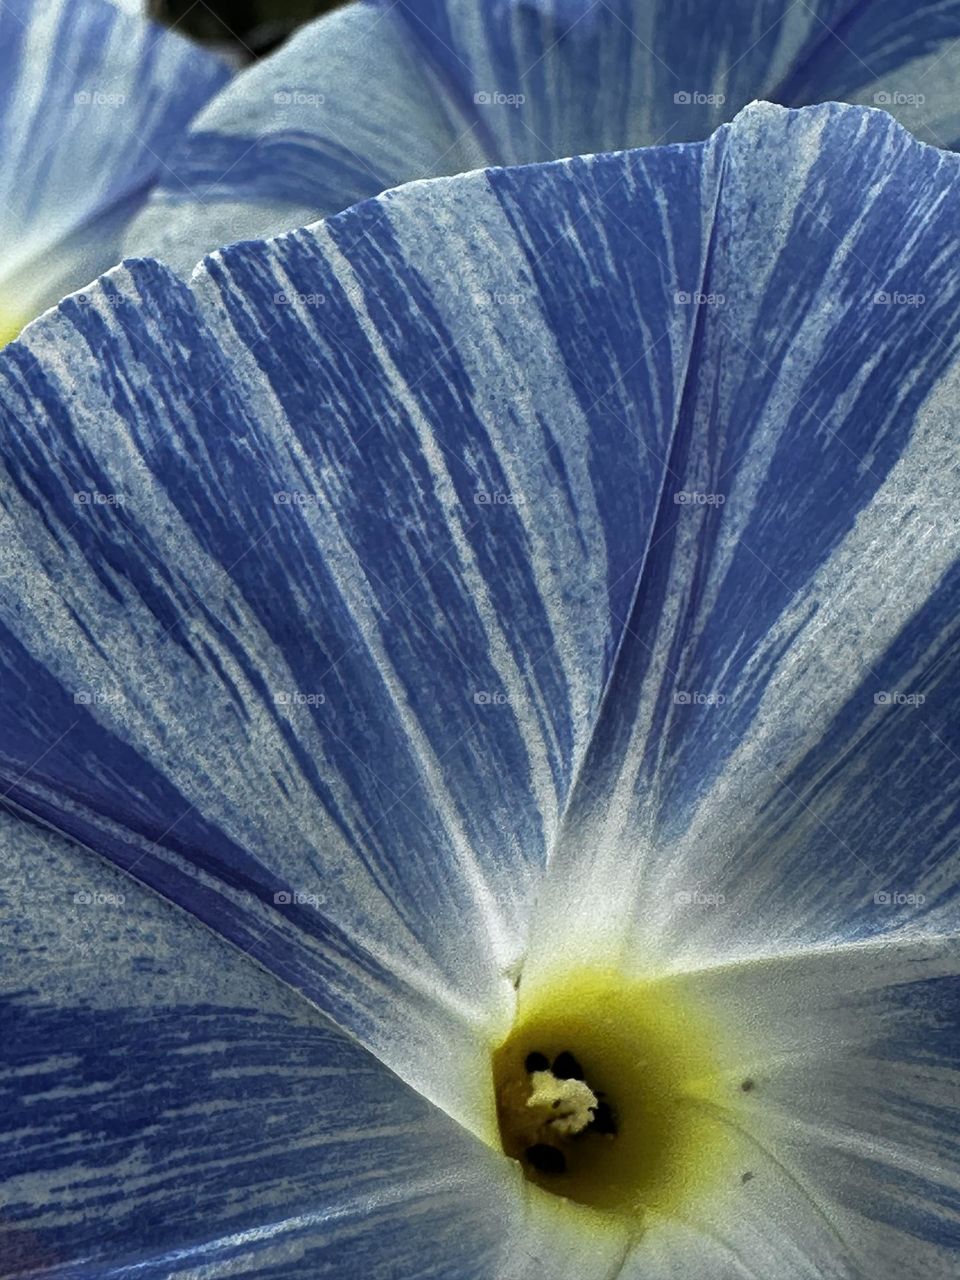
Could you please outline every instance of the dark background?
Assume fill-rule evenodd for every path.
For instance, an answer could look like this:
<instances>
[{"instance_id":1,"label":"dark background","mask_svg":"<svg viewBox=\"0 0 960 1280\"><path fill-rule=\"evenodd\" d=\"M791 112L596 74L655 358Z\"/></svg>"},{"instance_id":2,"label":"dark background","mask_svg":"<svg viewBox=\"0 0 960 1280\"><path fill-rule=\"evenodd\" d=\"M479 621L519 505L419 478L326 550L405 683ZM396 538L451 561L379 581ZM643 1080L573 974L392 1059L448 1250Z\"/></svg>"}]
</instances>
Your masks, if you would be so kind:
<instances>
[{"instance_id":1,"label":"dark background","mask_svg":"<svg viewBox=\"0 0 960 1280\"><path fill-rule=\"evenodd\" d=\"M206 43L229 47L247 62L263 56L279 46L299 25L337 6L343 0L149 0L149 10L152 16L183 33Z\"/></svg>"}]
</instances>

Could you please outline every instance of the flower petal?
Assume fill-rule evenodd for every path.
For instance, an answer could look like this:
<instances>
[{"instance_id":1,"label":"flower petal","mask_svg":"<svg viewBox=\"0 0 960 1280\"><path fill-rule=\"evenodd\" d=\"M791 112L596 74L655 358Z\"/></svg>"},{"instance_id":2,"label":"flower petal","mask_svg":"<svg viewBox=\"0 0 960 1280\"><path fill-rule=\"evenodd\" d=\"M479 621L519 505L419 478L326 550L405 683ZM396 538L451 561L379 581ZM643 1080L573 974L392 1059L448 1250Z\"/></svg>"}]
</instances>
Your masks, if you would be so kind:
<instances>
[{"instance_id":1,"label":"flower petal","mask_svg":"<svg viewBox=\"0 0 960 1280\"><path fill-rule=\"evenodd\" d=\"M588 764L581 776L542 902L534 951L548 957L558 935L583 954L641 948L652 966L691 967L724 956L865 936L926 917L928 929L956 928L957 781L956 776L958 525L955 517L960 311L954 271L958 161L914 142L883 114L821 107L796 114L757 106L711 145L722 158L722 175L693 358L654 539Z\"/></svg>"},{"instance_id":2,"label":"flower petal","mask_svg":"<svg viewBox=\"0 0 960 1280\"><path fill-rule=\"evenodd\" d=\"M200 924L87 852L0 813L3 861L0 1001L4 1031L0 1046L0 1245L5 1273L83 1277L258 1276L311 1277L323 1272L381 1277L430 1274L489 1275L505 1241L514 1238L520 1200L506 1161L466 1134L291 992Z\"/></svg>"},{"instance_id":3,"label":"flower petal","mask_svg":"<svg viewBox=\"0 0 960 1280\"><path fill-rule=\"evenodd\" d=\"M960 144L960 112L957 105L956 83L960 61L960 4L923 0L906 11L897 0L874 0L870 5L832 6L835 10L848 9L833 22L819 17L819 36L808 57L795 65L780 85L774 100L790 107L830 98L884 109L924 142L955 150Z\"/></svg>"},{"instance_id":4,"label":"flower petal","mask_svg":"<svg viewBox=\"0 0 960 1280\"><path fill-rule=\"evenodd\" d=\"M412 45L398 13L352 3L336 10L295 34L277 53L246 70L199 115L147 207L131 227L126 242L127 254L154 255L188 275L204 253L227 243L277 234L341 211L363 199L413 179L472 170L490 162L469 121Z\"/></svg>"},{"instance_id":5,"label":"flower petal","mask_svg":"<svg viewBox=\"0 0 960 1280\"><path fill-rule=\"evenodd\" d=\"M95 277L119 259L123 231L161 171L173 145L198 109L230 78L226 64L156 25L124 14L106 0L6 0L0 12L0 336L7 337L44 308Z\"/></svg>"},{"instance_id":6,"label":"flower petal","mask_svg":"<svg viewBox=\"0 0 960 1280\"><path fill-rule=\"evenodd\" d=\"M666 257L688 278L700 271L698 154L675 183L677 156L651 152L566 165L498 184L482 175L405 190L273 244L240 246L211 259L190 290L156 263L114 271L83 307L71 300L30 327L0 363L4 447L0 660L20 696L6 700L0 721L1 776L10 801L134 872L302 990L429 1097L493 1138L489 1044L506 1033L530 903L600 704L650 529L693 328L692 309L674 306ZM666 184L690 242L673 244L656 197ZM594 223L594 193L602 192L611 225ZM532 280L531 262L549 251L550 271ZM611 255L625 218L636 228ZM660 318L648 325L639 298Z\"/></svg>"},{"instance_id":7,"label":"flower petal","mask_svg":"<svg viewBox=\"0 0 960 1280\"><path fill-rule=\"evenodd\" d=\"M757 762L801 767L863 684L858 662L915 652L956 560L954 528L942 526L915 555L916 507L942 499L936 444L948 423L960 302L950 279L957 160L918 147L881 115L832 107L796 115L759 107L706 147L649 151L408 188L311 231L218 254L188 289L154 263L112 272L86 308L68 300L0 360L5 448L0 584L0 661L12 691L0 718L0 776L11 803L71 834L184 905L318 1003L484 1136L484 1043L505 1026L507 982L539 875L576 779L582 787L557 862L553 947L577 931L581 891L593 915L614 920L635 849L652 893L700 866L697 839L718 823L712 862L733 868L741 834L778 794ZM705 957L717 929L681 925L673 895L665 910L647 900L649 947L672 941L676 966ZM805 937L790 907L801 863L795 854L772 910L739 917L747 944ZM719 670L741 696L719 705L672 701L679 684ZM791 1256L801 1275L801 1256L834 1258L832 1221L811 1214ZM869 300L934 278L943 289L918 335L918 308ZM772 1179L752 1224L792 1211L790 1182ZM707 493L725 467L733 474L727 504L672 503L672 492ZM863 565L905 574L896 595L868 591ZM847 899L821 927L845 937L860 922ZM870 187L867 203L830 172L840 162ZM777 344L784 299L798 318L799 338ZM775 563L770 577L744 567L746 545ZM578 857L596 878L574 880L571 838L580 834ZM617 849L596 839L597 830L632 836ZM460 743L453 724L464 705L473 716ZM318 901L275 902L277 887ZM751 351L763 338L773 348L756 367ZM604 791L612 760L622 786Z\"/></svg>"},{"instance_id":8,"label":"flower petal","mask_svg":"<svg viewBox=\"0 0 960 1280\"><path fill-rule=\"evenodd\" d=\"M128 253L154 254L188 274L203 253L229 241L272 235L340 211L359 200L413 179L453 174L485 165L525 164L634 146L702 139L757 97L797 106L851 94L871 105L886 91L888 107L942 146L956 137L954 91L960 51L960 0L924 0L921 18L892 0L862 6L839 0L704 3L681 5L635 0L398 0L348 5L310 25L277 53L243 75L199 118L127 242ZM911 96L925 99L919 107L900 101Z\"/></svg>"},{"instance_id":9,"label":"flower petal","mask_svg":"<svg viewBox=\"0 0 960 1280\"><path fill-rule=\"evenodd\" d=\"M725 1027L720 1067L729 1077L729 1101L711 1117L735 1134L749 1178L736 1191L736 1209L704 1208L703 1227L728 1243L730 1252L750 1273L789 1276L859 1274L889 1280L905 1274L925 1280L951 1275L960 1238L960 1168L955 1101L960 1080L956 1033L960 984L960 948L954 938L880 941L803 952L760 963L722 966L685 975L671 982L682 999L713 1008ZM833 1264L814 1271L809 1241L818 1221L823 1242L834 1236ZM758 1208L768 1214L772 1195L779 1191L784 1211L774 1217L778 1230L753 1231ZM790 1249L800 1230L806 1236L798 1253ZM781 1262L774 1268L770 1249L776 1245Z\"/></svg>"}]
</instances>

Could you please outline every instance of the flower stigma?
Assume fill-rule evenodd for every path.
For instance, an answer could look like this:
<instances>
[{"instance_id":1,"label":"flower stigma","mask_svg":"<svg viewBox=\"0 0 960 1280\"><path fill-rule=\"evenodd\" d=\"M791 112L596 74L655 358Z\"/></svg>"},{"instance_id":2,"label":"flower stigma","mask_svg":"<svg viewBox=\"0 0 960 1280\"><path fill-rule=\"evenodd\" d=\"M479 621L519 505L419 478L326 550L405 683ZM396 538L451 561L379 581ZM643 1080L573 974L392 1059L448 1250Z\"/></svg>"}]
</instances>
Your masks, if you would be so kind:
<instances>
[{"instance_id":1,"label":"flower stigma","mask_svg":"<svg viewBox=\"0 0 960 1280\"><path fill-rule=\"evenodd\" d=\"M730 1127L719 1121L729 1100L730 1080L718 1064L718 1038L701 1011L684 1002L676 980L632 980L607 968L550 976L525 993L522 982L514 1028L493 1054L493 1075L501 1146L506 1155L518 1161L527 1179L543 1190L615 1217L637 1235L650 1215L682 1215L691 1198L731 1179L737 1164Z\"/></svg>"}]
</instances>

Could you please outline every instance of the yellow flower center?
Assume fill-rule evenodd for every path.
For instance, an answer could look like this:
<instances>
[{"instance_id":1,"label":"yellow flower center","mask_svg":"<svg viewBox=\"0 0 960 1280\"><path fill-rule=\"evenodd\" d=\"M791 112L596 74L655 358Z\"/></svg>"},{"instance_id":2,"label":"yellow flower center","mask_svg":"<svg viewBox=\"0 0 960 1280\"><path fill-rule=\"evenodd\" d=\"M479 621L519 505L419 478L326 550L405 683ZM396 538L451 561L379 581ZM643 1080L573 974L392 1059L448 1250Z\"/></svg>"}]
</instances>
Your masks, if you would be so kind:
<instances>
[{"instance_id":1,"label":"yellow flower center","mask_svg":"<svg viewBox=\"0 0 960 1280\"><path fill-rule=\"evenodd\" d=\"M17 338L25 325L26 321L14 318L14 314L0 305L0 349Z\"/></svg>"},{"instance_id":2,"label":"yellow flower center","mask_svg":"<svg viewBox=\"0 0 960 1280\"><path fill-rule=\"evenodd\" d=\"M622 1218L638 1232L648 1211L667 1216L682 1212L685 1202L729 1173L731 1138L710 1118L714 1109L724 1104L729 1085L715 1063L717 1036L700 1011L682 1006L674 982L626 981L620 973L598 968L554 978L526 997L521 984L517 1019L511 1033L493 1054L493 1073L501 1141L505 1153L519 1161L526 1176L543 1189Z\"/></svg>"}]
</instances>

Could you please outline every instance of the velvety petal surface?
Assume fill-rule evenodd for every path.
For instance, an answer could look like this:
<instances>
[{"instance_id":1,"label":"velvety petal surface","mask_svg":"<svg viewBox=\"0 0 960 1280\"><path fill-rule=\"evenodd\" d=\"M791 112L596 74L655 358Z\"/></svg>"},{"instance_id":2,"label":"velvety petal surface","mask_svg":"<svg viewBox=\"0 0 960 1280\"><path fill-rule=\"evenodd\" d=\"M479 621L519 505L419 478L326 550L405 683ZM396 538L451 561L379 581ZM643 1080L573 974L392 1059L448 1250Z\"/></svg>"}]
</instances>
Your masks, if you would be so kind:
<instances>
[{"instance_id":1,"label":"velvety petal surface","mask_svg":"<svg viewBox=\"0 0 960 1280\"><path fill-rule=\"evenodd\" d=\"M106 0L6 0L0 11L0 339L5 340L36 314L119 261L124 230L165 167L171 149L201 106L230 78L225 64L175 34L122 11Z\"/></svg>"},{"instance_id":2,"label":"velvety petal surface","mask_svg":"<svg viewBox=\"0 0 960 1280\"><path fill-rule=\"evenodd\" d=\"M960 1157L955 1102L959 1081L956 1029L960 957L955 937L865 943L810 950L751 964L719 965L665 981L673 998L722 1015L717 1066L725 1078L720 1102L707 1107L693 1098L706 1134L716 1126L736 1142L727 1184L690 1211L687 1236L673 1223L655 1223L634 1254L637 1276L652 1274L643 1268L662 1252L665 1276L683 1273L669 1269L700 1256L700 1273L719 1278L746 1274L784 1277L915 1277L919 1280L946 1280L955 1273L960 1237Z\"/></svg>"},{"instance_id":3,"label":"velvety petal surface","mask_svg":"<svg viewBox=\"0 0 960 1280\"><path fill-rule=\"evenodd\" d=\"M926 143L955 150L960 146L960 110L957 89L960 72L960 9L956 4L927 0L906 8L896 0L871 0L867 3L841 5L835 21L820 12L808 54L794 63L771 97L789 107L829 98L884 109Z\"/></svg>"},{"instance_id":4,"label":"velvety petal surface","mask_svg":"<svg viewBox=\"0 0 960 1280\"><path fill-rule=\"evenodd\" d=\"M853 964L834 982L834 1005L862 1009L864 1057L882 1056L865 1025L903 999L899 947L931 947L952 928L952 783L930 746L907 803L941 834L924 840L892 787L860 793L927 740L908 713L949 707L957 527L950 514L955 447L957 159L919 145L883 114L833 106L793 114L761 105L703 146L657 149L412 186L276 242L236 246L210 259L188 288L158 264L132 262L99 285L92 307L67 300L0 360L5 437L0 662L13 695L0 718L0 780L17 809L52 824L180 903L314 1001L456 1120L489 1139L492 1123L486 1049L507 1028L520 961L525 991L569 960L612 958L647 974L694 974L736 961L798 964L812 947L876 946L875 1001L856 1006ZM752 1211L664 1225L658 1266L705 1234L718 1267L764 1268L764 1222L790 1223L788 1274L839 1276L863 1253L869 1205L838 1189L835 1131L783 1158L783 1129L758 1132L753 1164L732 1170L732 1193L754 1196ZM895 1066L909 1052L902 1038L890 1047L891 1081L929 1111L869 1165L874 1183L929 1162L943 1103ZM889 903L846 847L820 835L826 805L891 845ZM921 1233L938 1267L945 1213L920 1224L901 1187L871 1214L903 1256ZM848 1095L856 1072L829 1024L816 1051ZM809 1078L792 1063L778 1110L812 1111ZM744 1009L718 989L707 1002L742 1043ZM952 951L929 964L916 951L915 984L951 979ZM823 1150L831 1168L818 1190L798 1185ZM926 1179L945 1205L953 1176L935 1170ZM825 978L792 996L809 1012ZM859 1149L877 1145L852 1112ZM739 1090L742 1056L724 1057ZM945 1041L933 1074L950 1065Z\"/></svg>"},{"instance_id":5,"label":"velvety petal surface","mask_svg":"<svg viewBox=\"0 0 960 1280\"><path fill-rule=\"evenodd\" d=\"M298 996L189 916L86 851L5 814L0 817L0 1019L0 1271L8 1276L131 1277L314 1277L324 1274L487 1277L497 1274L498 1260L516 1239L521 1205L508 1164L468 1135L330 1025Z\"/></svg>"},{"instance_id":6,"label":"velvety petal surface","mask_svg":"<svg viewBox=\"0 0 960 1280\"><path fill-rule=\"evenodd\" d=\"M143 263L112 273L86 305L72 299L31 327L0 365L5 438L2 658L8 699L0 741L9 799L117 862L199 916L316 1001L417 1087L487 1135L494 1121L486 1049L508 1026L530 904L601 702L654 518L694 326L694 309L674 304L675 273L696 282L703 254L701 154L651 153L567 165L502 189L485 177L411 188L275 243L241 246L210 260L191 291L161 266ZM550 250L551 281L536 279L532 264ZM665 188L685 239L670 240ZM600 191L611 221L595 220L593 196Z\"/></svg>"},{"instance_id":7,"label":"velvety petal surface","mask_svg":"<svg viewBox=\"0 0 960 1280\"><path fill-rule=\"evenodd\" d=\"M127 252L155 254L187 274L204 253L232 240L280 233L412 179L453 174L485 165L524 164L629 147L702 139L755 98L795 107L839 97L887 109L926 140L950 148L960 137L955 101L960 61L960 0L929 0L907 11L898 0L819 0L795 4L785 0L661 3L654 0L384 0L346 6L306 27L275 55L242 75L200 116L127 241Z\"/></svg>"},{"instance_id":8,"label":"velvety petal surface","mask_svg":"<svg viewBox=\"0 0 960 1280\"><path fill-rule=\"evenodd\" d=\"M567 815L542 908L539 945L547 955L561 921L570 947L627 949L639 963L690 967L717 957L852 939L909 928L938 932L957 926L957 613L958 293L955 281L957 162L951 155L918 145L882 114L829 109L790 114L758 106L713 145L723 150L723 169L696 340L654 538L588 762Z\"/></svg>"}]
</instances>

